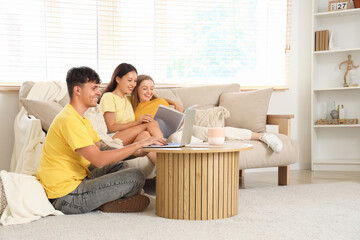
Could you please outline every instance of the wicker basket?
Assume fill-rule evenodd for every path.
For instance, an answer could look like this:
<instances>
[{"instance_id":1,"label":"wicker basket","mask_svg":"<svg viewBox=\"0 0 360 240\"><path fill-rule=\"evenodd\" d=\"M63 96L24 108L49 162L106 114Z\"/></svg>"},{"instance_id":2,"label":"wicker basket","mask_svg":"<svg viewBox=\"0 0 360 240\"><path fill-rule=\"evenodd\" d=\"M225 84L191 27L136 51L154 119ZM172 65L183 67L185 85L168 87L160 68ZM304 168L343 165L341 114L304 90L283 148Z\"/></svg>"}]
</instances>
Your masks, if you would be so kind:
<instances>
[{"instance_id":1,"label":"wicker basket","mask_svg":"<svg viewBox=\"0 0 360 240\"><path fill-rule=\"evenodd\" d=\"M356 118L354 119L329 119L331 120L323 119L317 120L315 123L315 125L345 125L358 124L358 119Z\"/></svg>"}]
</instances>

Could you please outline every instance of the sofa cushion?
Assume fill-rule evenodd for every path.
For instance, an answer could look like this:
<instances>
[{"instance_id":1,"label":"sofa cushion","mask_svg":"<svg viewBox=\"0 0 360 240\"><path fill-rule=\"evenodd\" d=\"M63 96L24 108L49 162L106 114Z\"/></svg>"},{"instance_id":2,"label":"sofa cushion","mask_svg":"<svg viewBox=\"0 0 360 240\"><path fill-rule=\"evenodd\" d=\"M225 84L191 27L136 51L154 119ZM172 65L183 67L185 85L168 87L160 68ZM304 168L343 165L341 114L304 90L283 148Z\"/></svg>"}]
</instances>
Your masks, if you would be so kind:
<instances>
[{"instance_id":1,"label":"sofa cushion","mask_svg":"<svg viewBox=\"0 0 360 240\"><path fill-rule=\"evenodd\" d=\"M161 98L163 98L178 102L183 108L183 104L181 99L176 96L172 90L173 89L155 89L155 96Z\"/></svg>"},{"instance_id":2,"label":"sofa cushion","mask_svg":"<svg viewBox=\"0 0 360 240\"><path fill-rule=\"evenodd\" d=\"M236 92L240 91L240 84L224 84L222 85L211 85L190 87L186 87L166 89L157 89L155 94L159 97L166 98L166 97L179 102L184 109L196 104L198 109L204 109L217 106L219 105L219 98L222 93L227 92Z\"/></svg>"},{"instance_id":3,"label":"sofa cushion","mask_svg":"<svg viewBox=\"0 0 360 240\"><path fill-rule=\"evenodd\" d=\"M281 134L276 134L280 139L283 143L283 149L278 153L276 153L272 150L264 143L260 141L252 140L239 141L243 143L248 143L254 145L254 147L252 150L242 151L240 152L239 167L241 169L261 168L266 167L275 167L288 165L299 161L299 147L298 142L285 135ZM231 140L232 142L237 140Z\"/></svg>"},{"instance_id":4,"label":"sofa cushion","mask_svg":"<svg viewBox=\"0 0 360 240\"><path fill-rule=\"evenodd\" d=\"M20 99L21 104L22 104L28 113L28 114L32 115L37 118L40 119L42 128L47 132L52 122L55 117L63 108L60 104L53 101L44 101L34 100L24 99Z\"/></svg>"},{"instance_id":5,"label":"sofa cushion","mask_svg":"<svg viewBox=\"0 0 360 240\"><path fill-rule=\"evenodd\" d=\"M97 106L88 108L84 115L91 123L94 129L98 134L101 139L108 145L111 147L117 148L121 148L123 147L122 140L120 139L113 139L106 133L108 132L106 123L104 118L103 115L100 104L97 104Z\"/></svg>"},{"instance_id":6,"label":"sofa cushion","mask_svg":"<svg viewBox=\"0 0 360 240\"><path fill-rule=\"evenodd\" d=\"M20 99L26 99L31 89L35 83L36 82L30 81L26 81L22 83L19 90L19 109L21 109L22 105L20 101Z\"/></svg>"},{"instance_id":7,"label":"sofa cushion","mask_svg":"<svg viewBox=\"0 0 360 240\"><path fill-rule=\"evenodd\" d=\"M224 127L225 125L225 119L229 117L230 115L229 111L220 105L219 107L215 107L206 109L197 109L195 115L194 125L199 126L211 128L214 127Z\"/></svg>"},{"instance_id":8,"label":"sofa cushion","mask_svg":"<svg viewBox=\"0 0 360 240\"><path fill-rule=\"evenodd\" d=\"M70 102L70 98L68 93L66 94L65 95L58 103L62 106L64 107L64 106Z\"/></svg>"},{"instance_id":9,"label":"sofa cushion","mask_svg":"<svg viewBox=\"0 0 360 240\"><path fill-rule=\"evenodd\" d=\"M230 117L225 120L225 126L235 127L240 128L248 129L254 132L265 132L266 128L266 122L268 107L270 99L273 89L268 87L267 89L263 89L245 92L237 92L225 93L221 94L220 99L220 105L226 108L230 113Z\"/></svg>"},{"instance_id":10,"label":"sofa cushion","mask_svg":"<svg viewBox=\"0 0 360 240\"><path fill-rule=\"evenodd\" d=\"M28 95L31 89L35 83L36 82L30 81L26 81L22 83L20 88L19 91L19 99L26 99L26 98Z\"/></svg>"}]
</instances>

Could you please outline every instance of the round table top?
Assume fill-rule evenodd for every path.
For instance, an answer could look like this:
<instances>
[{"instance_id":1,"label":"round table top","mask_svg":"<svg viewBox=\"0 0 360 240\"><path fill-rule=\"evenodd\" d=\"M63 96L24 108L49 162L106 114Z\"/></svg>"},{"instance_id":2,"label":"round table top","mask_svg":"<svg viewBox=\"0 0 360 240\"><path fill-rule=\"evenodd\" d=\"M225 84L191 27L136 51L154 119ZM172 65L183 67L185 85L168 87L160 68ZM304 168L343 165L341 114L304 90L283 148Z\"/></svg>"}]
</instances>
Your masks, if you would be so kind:
<instances>
[{"instance_id":1,"label":"round table top","mask_svg":"<svg viewBox=\"0 0 360 240\"><path fill-rule=\"evenodd\" d=\"M192 144L188 145L190 146L175 148L169 148L171 147L163 148L159 147L155 148L151 148L143 147L144 151L150 152L165 153L206 153L227 152L232 152L243 151L253 149L253 145L251 144L239 143L230 142L232 143L225 142L224 144L219 146L217 145L209 145L208 143Z\"/></svg>"}]
</instances>

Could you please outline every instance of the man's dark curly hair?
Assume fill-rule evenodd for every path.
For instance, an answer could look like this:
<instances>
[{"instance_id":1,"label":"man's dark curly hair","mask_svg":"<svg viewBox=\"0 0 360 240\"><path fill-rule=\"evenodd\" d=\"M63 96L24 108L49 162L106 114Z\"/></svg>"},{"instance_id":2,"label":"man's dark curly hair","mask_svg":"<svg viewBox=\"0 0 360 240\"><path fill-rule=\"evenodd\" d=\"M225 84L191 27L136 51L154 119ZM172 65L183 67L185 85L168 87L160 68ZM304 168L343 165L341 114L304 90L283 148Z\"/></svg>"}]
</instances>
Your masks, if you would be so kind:
<instances>
[{"instance_id":1,"label":"man's dark curly hair","mask_svg":"<svg viewBox=\"0 0 360 240\"><path fill-rule=\"evenodd\" d=\"M101 79L100 79L98 74L92 69L91 68L82 66L83 67L74 67L70 69L67 73L66 82L67 82L67 86L70 98L71 98L73 94L73 90L75 86L79 86L82 87L85 83L90 82L94 82L98 84L102 83L101 82Z\"/></svg>"}]
</instances>

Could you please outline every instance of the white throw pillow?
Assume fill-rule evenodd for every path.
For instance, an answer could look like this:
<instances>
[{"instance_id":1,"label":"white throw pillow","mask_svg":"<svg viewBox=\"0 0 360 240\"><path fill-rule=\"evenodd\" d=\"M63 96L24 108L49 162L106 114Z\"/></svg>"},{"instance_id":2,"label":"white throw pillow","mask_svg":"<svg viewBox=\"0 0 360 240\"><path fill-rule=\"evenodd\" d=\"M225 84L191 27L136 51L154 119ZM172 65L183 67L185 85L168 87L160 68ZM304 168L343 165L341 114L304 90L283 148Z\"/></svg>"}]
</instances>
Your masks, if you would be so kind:
<instances>
[{"instance_id":1,"label":"white throw pillow","mask_svg":"<svg viewBox=\"0 0 360 240\"><path fill-rule=\"evenodd\" d=\"M7 205L7 201L4 189L4 186L3 185L1 175L0 178L0 216L1 216Z\"/></svg>"},{"instance_id":2,"label":"white throw pillow","mask_svg":"<svg viewBox=\"0 0 360 240\"><path fill-rule=\"evenodd\" d=\"M0 219L1 224L5 226L8 225L25 223L33 221L49 215L63 215L63 213L54 209L47 197L45 191L39 181L33 176L9 172L2 170L0 173L3 183L6 196L8 203Z\"/></svg>"},{"instance_id":3,"label":"white throw pillow","mask_svg":"<svg viewBox=\"0 0 360 240\"><path fill-rule=\"evenodd\" d=\"M111 147L118 148L122 148L123 146L121 139L113 139L106 133L108 132L105 120L103 116L103 115L100 104L97 104L97 107L92 107L87 110L84 115L85 117L89 119L94 129L98 134L101 139L108 145Z\"/></svg>"},{"instance_id":4,"label":"white throw pillow","mask_svg":"<svg viewBox=\"0 0 360 240\"><path fill-rule=\"evenodd\" d=\"M211 128L212 127L224 127L225 125L225 119L229 117L230 117L230 113L225 107L221 106L217 107L216 107L205 109L197 109L195 115L194 125L199 126Z\"/></svg>"}]
</instances>

